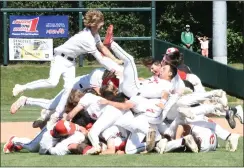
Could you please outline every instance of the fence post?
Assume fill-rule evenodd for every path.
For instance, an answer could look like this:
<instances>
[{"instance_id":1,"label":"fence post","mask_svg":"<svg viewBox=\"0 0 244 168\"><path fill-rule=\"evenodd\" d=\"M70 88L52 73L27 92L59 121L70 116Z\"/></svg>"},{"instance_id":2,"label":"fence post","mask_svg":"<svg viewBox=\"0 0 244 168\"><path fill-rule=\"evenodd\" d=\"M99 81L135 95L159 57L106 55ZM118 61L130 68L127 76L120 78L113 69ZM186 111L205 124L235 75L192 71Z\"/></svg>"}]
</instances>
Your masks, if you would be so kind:
<instances>
[{"instance_id":1,"label":"fence post","mask_svg":"<svg viewBox=\"0 0 244 168\"><path fill-rule=\"evenodd\" d=\"M154 44L154 40L156 37L156 17L155 6L156 8L155 0L152 0L151 5L152 10L151 8L151 13L152 17L151 15L152 21L151 20L152 24L152 35L151 44L152 50L151 48L152 52L152 57L155 58L155 54L154 49L155 45Z\"/></svg>"},{"instance_id":2,"label":"fence post","mask_svg":"<svg viewBox=\"0 0 244 168\"><path fill-rule=\"evenodd\" d=\"M7 12L3 12L3 30L4 46L4 50L3 48L4 52L3 54L4 60L3 65L6 66L8 65L8 38L7 23ZM6 8L7 6L7 1L3 1L3 8Z\"/></svg>"},{"instance_id":3,"label":"fence post","mask_svg":"<svg viewBox=\"0 0 244 168\"><path fill-rule=\"evenodd\" d=\"M79 30L80 32L83 28L83 18L81 10L79 13ZM81 54L79 57L79 67L83 67L83 57ZM79 8L83 8L83 1L79 1Z\"/></svg>"}]
</instances>

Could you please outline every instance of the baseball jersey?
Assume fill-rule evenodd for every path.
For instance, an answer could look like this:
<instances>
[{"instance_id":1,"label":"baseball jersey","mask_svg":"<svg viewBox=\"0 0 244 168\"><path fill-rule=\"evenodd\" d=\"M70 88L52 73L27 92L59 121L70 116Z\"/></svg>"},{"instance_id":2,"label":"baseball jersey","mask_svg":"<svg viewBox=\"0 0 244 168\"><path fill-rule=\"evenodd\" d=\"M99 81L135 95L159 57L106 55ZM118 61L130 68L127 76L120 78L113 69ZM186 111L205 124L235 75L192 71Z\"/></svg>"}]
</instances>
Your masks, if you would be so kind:
<instances>
[{"instance_id":1,"label":"baseball jersey","mask_svg":"<svg viewBox=\"0 0 244 168\"><path fill-rule=\"evenodd\" d=\"M171 84L173 85L173 93L182 93L184 88L185 88L185 84L184 83L178 74L171 80Z\"/></svg>"},{"instance_id":2,"label":"baseball jersey","mask_svg":"<svg viewBox=\"0 0 244 168\"><path fill-rule=\"evenodd\" d=\"M98 96L95 95L90 93L87 93L80 99L79 104L83 106L84 108L88 113L92 119L97 120L102 113L103 112L102 110L104 106L105 108L105 105L100 105L98 101L102 99L102 97Z\"/></svg>"},{"instance_id":3,"label":"baseball jersey","mask_svg":"<svg viewBox=\"0 0 244 168\"><path fill-rule=\"evenodd\" d=\"M79 131L75 131L74 134L73 134L66 138L61 141L62 142L57 143L55 147L53 147L48 150L51 155L66 155L71 153L68 148L69 145L73 143L75 144L79 144L85 140L85 136L80 132Z\"/></svg>"},{"instance_id":4,"label":"baseball jersey","mask_svg":"<svg viewBox=\"0 0 244 168\"><path fill-rule=\"evenodd\" d=\"M100 136L102 138L106 141L107 141L111 138L114 138L115 145L116 151L119 150L120 150L124 151L126 143L129 133L130 132L125 129L121 127L117 126L113 125L115 126L112 126L103 131Z\"/></svg>"},{"instance_id":5,"label":"baseball jersey","mask_svg":"<svg viewBox=\"0 0 244 168\"><path fill-rule=\"evenodd\" d=\"M133 112L138 113L151 113L157 115L157 114L162 112L162 110L157 106L155 105L160 103L160 99L148 99L141 96L135 96L131 97L129 101L131 101L134 105L133 109L132 107Z\"/></svg>"},{"instance_id":6,"label":"baseball jersey","mask_svg":"<svg viewBox=\"0 0 244 168\"><path fill-rule=\"evenodd\" d=\"M211 130L207 128L201 127L195 125L191 125L191 128L192 134L197 140L200 145L200 152L202 152L215 151L218 143L217 142L217 137L215 133Z\"/></svg>"},{"instance_id":7,"label":"baseball jersey","mask_svg":"<svg viewBox=\"0 0 244 168\"><path fill-rule=\"evenodd\" d=\"M89 88L99 87L100 88L102 84L102 77L104 73L105 69L106 68L97 68L94 70L89 74L81 76L75 78L73 89L77 89L82 90Z\"/></svg>"},{"instance_id":8,"label":"baseball jersey","mask_svg":"<svg viewBox=\"0 0 244 168\"><path fill-rule=\"evenodd\" d=\"M206 92L205 89L202 84L200 79L198 78L199 77L193 74L187 74L186 79L187 80L193 84L194 88L194 92L198 93L202 93Z\"/></svg>"},{"instance_id":9,"label":"baseball jersey","mask_svg":"<svg viewBox=\"0 0 244 168\"><path fill-rule=\"evenodd\" d=\"M172 91L172 85L169 81L157 78L156 76L152 81L147 80L147 82L143 82L139 90L140 95L147 98L161 98L163 91L170 92Z\"/></svg>"},{"instance_id":10,"label":"baseball jersey","mask_svg":"<svg viewBox=\"0 0 244 168\"><path fill-rule=\"evenodd\" d=\"M82 31L78 33L73 36L63 44L58 47L54 49L54 53L62 54L60 53L62 53L70 57L76 58L77 57L80 55L90 53L94 53L98 50L97 49L96 45L101 42L101 40L99 34L97 34L93 36L89 28L84 28L83 31Z\"/></svg>"},{"instance_id":11,"label":"baseball jersey","mask_svg":"<svg viewBox=\"0 0 244 168\"><path fill-rule=\"evenodd\" d=\"M60 140L60 138L55 138L50 134L50 130L48 131L47 131L44 133L40 142L39 154L47 154L48 150L57 144Z\"/></svg>"}]
</instances>

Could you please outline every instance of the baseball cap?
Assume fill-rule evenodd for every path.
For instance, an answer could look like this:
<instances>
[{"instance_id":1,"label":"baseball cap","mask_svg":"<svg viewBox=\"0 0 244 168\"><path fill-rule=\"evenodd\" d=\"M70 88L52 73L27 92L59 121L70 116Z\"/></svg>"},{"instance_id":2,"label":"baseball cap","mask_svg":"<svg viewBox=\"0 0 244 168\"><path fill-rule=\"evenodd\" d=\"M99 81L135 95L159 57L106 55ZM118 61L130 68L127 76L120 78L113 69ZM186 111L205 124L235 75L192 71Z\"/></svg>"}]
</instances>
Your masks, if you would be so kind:
<instances>
[{"instance_id":1,"label":"baseball cap","mask_svg":"<svg viewBox=\"0 0 244 168\"><path fill-rule=\"evenodd\" d=\"M174 47L170 47L172 48L168 48L166 51L166 54L163 55L163 58L161 62L161 65L165 65L165 63L170 64L171 64L172 59L170 58L169 54L174 52L178 52L180 51L176 48Z\"/></svg>"},{"instance_id":2,"label":"baseball cap","mask_svg":"<svg viewBox=\"0 0 244 168\"><path fill-rule=\"evenodd\" d=\"M53 130L50 131L50 134L54 137L65 135L70 135L74 133L76 129L76 127L74 123L67 121L63 120L59 120L61 121L58 121L56 125L54 126Z\"/></svg>"},{"instance_id":3,"label":"baseball cap","mask_svg":"<svg viewBox=\"0 0 244 168\"><path fill-rule=\"evenodd\" d=\"M172 47L170 49L169 47L166 51L166 55L167 54L178 51L178 52L180 51L176 48Z\"/></svg>"},{"instance_id":4,"label":"baseball cap","mask_svg":"<svg viewBox=\"0 0 244 168\"><path fill-rule=\"evenodd\" d=\"M110 81L111 82L112 82L115 87L118 88L119 86L119 79L117 78L105 78L102 83L102 85L108 85Z\"/></svg>"}]
</instances>

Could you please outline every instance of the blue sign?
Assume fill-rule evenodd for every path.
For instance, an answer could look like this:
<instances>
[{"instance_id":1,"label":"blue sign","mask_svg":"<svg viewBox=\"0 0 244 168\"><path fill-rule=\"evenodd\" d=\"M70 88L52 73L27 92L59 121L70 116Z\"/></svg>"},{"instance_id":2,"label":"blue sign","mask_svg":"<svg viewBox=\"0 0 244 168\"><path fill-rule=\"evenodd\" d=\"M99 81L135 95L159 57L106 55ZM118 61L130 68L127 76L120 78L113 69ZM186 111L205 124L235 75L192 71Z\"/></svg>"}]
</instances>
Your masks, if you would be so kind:
<instances>
[{"instance_id":1,"label":"blue sign","mask_svg":"<svg viewBox=\"0 0 244 168\"><path fill-rule=\"evenodd\" d=\"M68 16L10 16L10 37L14 38L18 38L22 37L27 38L35 38L39 37L44 38L59 38L68 37L68 26L69 28L68 20Z\"/></svg>"}]
</instances>

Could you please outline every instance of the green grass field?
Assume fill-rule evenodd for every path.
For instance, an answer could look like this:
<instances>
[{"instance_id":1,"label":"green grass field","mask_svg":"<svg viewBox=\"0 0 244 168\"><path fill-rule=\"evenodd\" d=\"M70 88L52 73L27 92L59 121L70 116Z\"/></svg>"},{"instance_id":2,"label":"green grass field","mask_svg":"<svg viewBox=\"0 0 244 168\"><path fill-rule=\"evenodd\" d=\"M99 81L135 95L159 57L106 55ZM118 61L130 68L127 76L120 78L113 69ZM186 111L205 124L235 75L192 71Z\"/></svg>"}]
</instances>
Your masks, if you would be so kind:
<instances>
[{"instance_id":1,"label":"green grass field","mask_svg":"<svg viewBox=\"0 0 244 168\"><path fill-rule=\"evenodd\" d=\"M220 141L221 147L214 152L202 153L192 154L194 153L182 153L176 152L172 153L168 153L161 155L153 153L151 154L122 155L98 156L80 156L76 155L60 156L45 156L34 153L29 153L24 151L20 153L6 154L1 153L1 166L69 166L67 167L74 166L123 166L185 166L211 166L209 167L218 166L243 166L243 137L239 141L239 149L235 152L229 152L224 149L224 142Z\"/></svg>"},{"instance_id":2,"label":"green grass field","mask_svg":"<svg viewBox=\"0 0 244 168\"><path fill-rule=\"evenodd\" d=\"M39 154L31 153L24 151L20 153L15 153L6 155L1 152L1 166L75 166L243 166L243 138L240 138L238 150L234 153L225 151L224 142L220 141L221 147L215 152L194 154L190 153L170 153L162 155L156 154L132 155L93 156L77 156L73 155L57 157L58 156L40 156ZM33 107L28 107L21 109L16 115L10 115L9 110L10 106L17 98L12 97L12 89L16 83L23 84L35 80L48 78L49 66L45 65L17 65L5 67L1 67L1 122L31 121L35 120L38 116L41 108ZM27 91L23 94L26 96L40 98L53 98L62 88L64 80L60 79L60 83L56 88L50 89L41 89L33 91ZM76 76L88 73L97 66L89 67L86 66L81 68L77 67ZM150 76L150 72L142 66L138 66L139 76L146 77ZM233 97L228 96L229 101L233 104L240 104L242 101ZM2 143L1 148L2 150L3 145Z\"/></svg>"}]
</instances>

